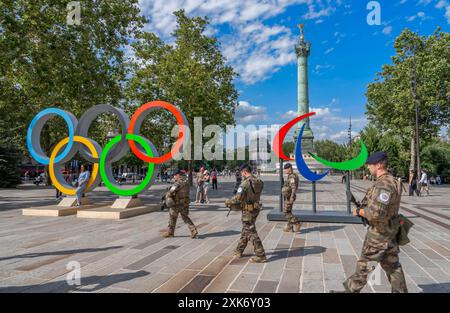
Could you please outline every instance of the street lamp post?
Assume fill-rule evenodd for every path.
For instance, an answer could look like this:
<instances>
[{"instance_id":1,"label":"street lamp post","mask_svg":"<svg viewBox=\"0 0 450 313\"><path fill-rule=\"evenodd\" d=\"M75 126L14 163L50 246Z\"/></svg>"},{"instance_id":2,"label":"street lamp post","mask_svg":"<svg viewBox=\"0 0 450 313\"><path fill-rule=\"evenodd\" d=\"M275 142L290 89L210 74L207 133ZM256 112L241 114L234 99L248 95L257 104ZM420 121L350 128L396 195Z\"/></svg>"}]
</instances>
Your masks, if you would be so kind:
<instances>
[{"instance_id":1,"label":"street lamp post","mask_svg":"<svg viewBox=\"0 0 450 313\"><path fill-rule=\"evenodd\" d=\"M419 128L419 101L417 93L417 71L415 54L416 50L416 46L414 44L412 48L413 50L413 75L412 88L413 96L415 104L415 130L416 152L416 160L417 178L421 179L420 178L421 173L420 158L420 151Z\"/></svg>"}]
</instances>

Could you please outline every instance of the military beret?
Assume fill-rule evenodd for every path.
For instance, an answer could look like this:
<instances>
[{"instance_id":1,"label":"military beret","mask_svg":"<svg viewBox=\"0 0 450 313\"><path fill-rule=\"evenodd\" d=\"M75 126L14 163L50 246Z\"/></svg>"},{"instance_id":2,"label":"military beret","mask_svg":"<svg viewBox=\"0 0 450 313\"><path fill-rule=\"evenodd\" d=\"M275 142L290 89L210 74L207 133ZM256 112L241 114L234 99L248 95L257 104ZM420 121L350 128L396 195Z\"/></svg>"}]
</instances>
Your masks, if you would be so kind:
<instances>
[{"instance_id":1,"label":"military beret","mask_svg":"<svg viewBox=\"0 0 450 313\"><path fill-rule=\"evenodd\" d=\"M173 175L183 174L183 171L179 169L175 169L173 173Z\"/></svg>"},{"instance_id":2,"label":"military beret","mask_svg":"<svg viewBox=\"0 0 450 313\"><path fill-rule=\"evenodd\" d=\"M377 152L375 152L369 156L366 162L366 164L376 164L381 161L385 159L387 159L387 155L385 152L379 151Z\"/></svg>"},{"instance_id":3,"label":"military beret","mask_svg":"<svg viewBox=\"0 0 450 313\"><path fill-rule=\"evenodd\" d=\"M251 168L249 164L245 163L244 163L239 167L239 171L246 170L250 172L251 172Z\"/></svg>"},{"instance_id":4,"label":"military beret","mask_svg":"<svg viewBox=\"0 0 450 313\"><path fill-rule=\"evenodd\" d=\"M292 164L290 163L286 163L283 168L285 169L289 169L292 168Z\"/></svg>"}]
</instances>

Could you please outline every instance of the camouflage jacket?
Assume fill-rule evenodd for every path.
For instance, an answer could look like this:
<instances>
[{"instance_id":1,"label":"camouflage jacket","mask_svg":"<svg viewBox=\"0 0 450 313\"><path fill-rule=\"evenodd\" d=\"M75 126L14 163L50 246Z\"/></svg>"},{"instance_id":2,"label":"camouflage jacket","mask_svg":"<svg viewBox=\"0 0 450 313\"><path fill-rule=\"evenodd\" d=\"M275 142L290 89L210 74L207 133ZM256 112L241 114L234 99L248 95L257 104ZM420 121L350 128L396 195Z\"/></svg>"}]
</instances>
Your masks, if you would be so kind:
<instances>
[{"instance_id":1,"label":"camouflage jacket","mask_svg":"<svg viewBox=\"0 0 450 313\"><path fill-rule=\"evenodd\" d=\"M368 190L361 204L364 209L364 215L370 223L369 232L374 238L382 240L392 238L398 231L398 223L393 222L394 219L398 217L399 207L400 207L401 195L399 192L399 182L391 175L386 173L379 177L373 185Z\"/></svg>"},{"instance_id":2,"label":"camouflage jacket","mask_svg":"<svg viewBox=\"0 0 450 313\"><path fill-rule=\"evenodd\" d=\"M263 182L254 176L252 175L243 180L239 186L236 193L228 202L235 205L239 205L242 209L246 204L259 204L261 193L263 186L258 186Z\"/></svg>"},{"instance_id":3,"label":"camouflage jacket","mask_svg":"<svg viewBox=\"0 0 450 313\"><path fill-rule=\"evenodd\" d=\"M239 186L235 195L230 199L226 201L231 208L239 208L239 210L242 210L242 221L247 222L254 221L258 215L261 208L260 198L264 186L263 181L252 175L243 180Z\"/></svg>"},{"instance_id":4,"label":"camouflage jacket","mask_svg":"<svg viewBox=\"0 0 450 313\"><path fill-rule=\"evenodd\" d=\"M189 183L186 178L183 178L178 181L175 181L171 188L167 191L166 196L166 198L171 198L173 199L175 203L175 207L184 207L189 206L190 200L190 188Z\"/></svg>"},{"instance_id":5,"label":"camouflage jacket","mask_svg":"<svg viewBox=\"0 0 450 313\"><path fill-rule=\"evenodd\" d=\"M283 185L282 190L283 195L289 197L293 194L295 194L298 188L299 182L299 178L297 174L296 173L292 173L290 174L289 174Z\"/></svg>"}]
</instances>

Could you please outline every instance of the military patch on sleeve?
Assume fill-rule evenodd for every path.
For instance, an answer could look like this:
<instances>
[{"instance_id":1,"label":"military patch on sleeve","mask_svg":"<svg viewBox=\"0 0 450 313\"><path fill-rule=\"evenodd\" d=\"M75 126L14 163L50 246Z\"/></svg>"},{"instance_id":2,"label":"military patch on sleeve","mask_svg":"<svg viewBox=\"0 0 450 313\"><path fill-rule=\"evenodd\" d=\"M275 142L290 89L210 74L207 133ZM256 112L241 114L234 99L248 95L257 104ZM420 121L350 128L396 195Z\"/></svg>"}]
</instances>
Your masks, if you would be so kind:
<instances>
[{"instance_id":1,"label":"military patch on sleeve","mask_svg":"<svg viewBox=\"0 0 450 313\"><path fill-rule=\"evenodd\" d=\"M239 187L237 191L237 193L241 193L242 191L242 187Z\"/></svg>"},{"instance_id":2,"label":"military patch on sleeve","mask_svg":"<svg viewBox=\"0 0 450 313\"><path fill-rule=\"evenodd\" d=\"M384 204L388 204L390 199L390 193L384 190L381 190L378 197L378 201Z\"/></svg>"},{"instance_id":3,"label":"military patch on sleeve","mask_svg":"<svg viewBox=\"0 0 450 313\"><path fill-rule=\"evenodd\" d=\"M172 186L170 190L173 192L176 190L176 186Z\"/></svg>"}]
</instances>

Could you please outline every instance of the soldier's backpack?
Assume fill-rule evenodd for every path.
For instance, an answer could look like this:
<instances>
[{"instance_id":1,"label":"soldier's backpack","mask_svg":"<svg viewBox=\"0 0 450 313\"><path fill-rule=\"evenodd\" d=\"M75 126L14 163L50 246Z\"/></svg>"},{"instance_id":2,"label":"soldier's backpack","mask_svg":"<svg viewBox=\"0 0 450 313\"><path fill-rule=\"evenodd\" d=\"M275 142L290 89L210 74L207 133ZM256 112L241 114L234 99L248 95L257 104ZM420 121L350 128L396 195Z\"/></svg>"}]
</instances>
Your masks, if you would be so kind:
<instances>
[{"instance_id":1,"label":"soldier's backpack","mask_svg":"<svg viewBox=\"0 0 450 313\"><path fill-rule=\"evenodd\" d=\"M408 244L410 241L408 237L408 234L411 228L413 227L414 223L413 223L407 218L403 215L401 214L400 213L398 217L400 226L396 237L398 245L402 246Z\"/></svg>"},{"instance_id":2,"label":"soldier's backpack","mask_svg":"<svg viewBox=\"0 0 450 313\"><path fill-rule=\"evenodd\" d=\"M264 187L264 182L260 179L257 177L252 177L250 180L250 189L252 196L252 200L255 204L256 203L260 201L261 194Z\"/></svg>"}]
</instances>

